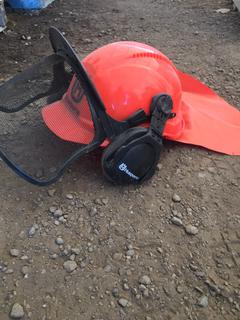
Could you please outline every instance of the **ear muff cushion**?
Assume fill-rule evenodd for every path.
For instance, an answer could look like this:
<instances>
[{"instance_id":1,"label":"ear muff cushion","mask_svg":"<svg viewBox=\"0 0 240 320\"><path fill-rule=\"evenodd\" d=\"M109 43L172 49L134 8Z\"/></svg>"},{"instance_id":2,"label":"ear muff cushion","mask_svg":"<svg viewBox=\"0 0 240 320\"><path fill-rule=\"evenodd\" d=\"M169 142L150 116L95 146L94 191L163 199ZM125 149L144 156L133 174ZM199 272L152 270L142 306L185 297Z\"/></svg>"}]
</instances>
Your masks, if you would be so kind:
<instances>
[{"instance_id":1,"label":"ear muff cushion","mask_svg":"<svg viewBox=\"0 0 240 320\"><path fill-rule=\"evenodd\" d=\"M102 156L102 166L104 169L105 162L108 158L116 152L121 146L125 145L131 141L144 135L148 132L148 129L141 127L137 127L129 129L118 136L107 148L104 152Z\"/></svg>"}]
</instances>

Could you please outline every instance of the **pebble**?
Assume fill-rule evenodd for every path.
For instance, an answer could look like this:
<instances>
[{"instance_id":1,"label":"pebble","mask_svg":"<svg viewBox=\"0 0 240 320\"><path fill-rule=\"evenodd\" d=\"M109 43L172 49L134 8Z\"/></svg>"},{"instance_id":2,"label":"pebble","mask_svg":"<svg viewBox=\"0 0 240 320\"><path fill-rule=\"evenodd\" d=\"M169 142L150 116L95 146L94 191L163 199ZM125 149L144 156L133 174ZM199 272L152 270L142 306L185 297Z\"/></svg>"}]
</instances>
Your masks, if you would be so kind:
<instances>
[{"instance_id":1,"label":"pebble","mask_svg":"<svg viewBox=\"0 0 240 320\"><path fill-rule=\"evenodd\" d=\"M174 194L172 198L173 201L176 202L181 202L181 199L179 195L175 194Z\"/></svg>"},{"instance_id":2,"label":"pebble","mask_svg":"<svg viewBox=\"0 0 240 320\"><path fill-rule=\"evenodd\" d=\"M119 261L122 259L122 253L114 253L113 258L114 260Z\"/></svg>"},{"instance_id":3,"label":"pebble","mask_svg":"<svg viewBox=\"0 0 240 320\"><path fill-rule=\"evenodd\" d=\"M66 222L66 220L62 215L58 220L61 222Z\"/></svg>"},{"instance_id":4,"label":"pebble","mask_svg":"<svg viewBox=\"0 0 240 320\"><path fill-rule=\"evenodd\" d=\"M49 197L53 197L55 195L56 191L55 189L52 189L48 190L48 195Z\"/></svg>"},{"instance_id":5,"label":"pebble","mask_svg":"<svg viewBox=\"0 0 240 320\"><path fill-rule=\"evenodd\" d=\"M124 298L122 298L118 300L119 305L124 308L129 306L130 304L128 300Z\"/></svg>"},{"instance_id":6,"label":"pebble","mask_svg":"<svg viewBox=\"0 0 240 320\"><path fill-rule=\"evenodd\" d=\"M24 312L23 308L19 303L15 303L12 308L10 315L11 318L16 319L20 319L24 316Z\"/></svg>"},{"instance_id":7,"label":"pebble","mask_svg":"<svg viewBox=\"0 0 240 320\"><path fill-rule=\"evenodd\" d=\"M18 249L11 249L10 251L10 255L13 257L18 257L20 253Z\"/></svg>"},{"instance_id":8,"label":"pebble","mask_svg":"<svg viewBox=\"0 0 240 320\"><path fill-rule=\"evenodd\" d=\"M94 207L90 209L89 213L90 217L93 217L97 215L98 213L98 211L96 207Z\"/></svg>"},{"instance_id":9,"label":"pebble","mask_svg":"<svg viewBox=\"0 0 240 320\"><path fill-rule=\"evenodd\" d=\"M55 241L57 245L63 245L64 244L64 240L60 237L58 237Z\"/></svg>"},{"instance_id":10,"label":"pebble","mask_svg":"<svg viewBox=\"0 0 240 320\"><path fill-rule=\"evenodd\" d=\"M145 285L141 284L139 286L139 290L142 292L146 290L147 289Z\"/></svg>"},{"instance_id":11,"label":"pebble","mask_svg":"<svg viewBox=\"0 0 240 320\"><path fill-rule=\"evenodd\" d=\"M28 234L29 237L33 237L35 235L36 231L38 228L39 227L35 224L29 229Z\"/></svg>"},{"instance_id":12,"label":"pebble","mask_svg":"<svg viewBox=\"0 0 240 320\"><path fill-rule=\"evenodd\" d=\"M151 280L149 276L145 275L143 276L139 279L139 283L145 285L150 285L151 284Z\"/></svg>"},{"instance_id":13,"label":"pebble","mask_svg":"<svg viewBox=\"0 0 240 320\"><path fill-rule=\"evenodd\" d=\"M202 296L198 301L198 306L205 308L208 307L208 297L206 296Z\"/></svg>"},{"instance_id":14,"label":"pebble","mask_svg":"<svg viewBox=\"0 0 240 320\"><path fill-rule=\"evenodd\" d=\"M73 198L74 198L72 194L67 194L66 197L68 200L73 200Z\"/></svg>"},{"instance_id":15,"label":"pebble","mask_svg":"<svg viewBox=\"0 0 240 320\"><path fill-rule=\"evenodd\" d=\"M63 211L61 209L57 209L53 212L53 216L56 218L60 218L63 214Z\"/></svg>"},{"instance_id":16,"label":"pebble","mask_svg":"<svg viewBox=\"0 0 240 320\"><path fill-rule=\"evenodd\" d=\"M135 253L133 249L131 249L127 251L126 255L130 257L134 256Z\"/></svg>"},{"instance_id":17,"label":"pebble","mask_svg":"<svg viewBox=\"0 0 240 320\"><path fill-rule=\"evenodd\" d=\"M184 291L182 286L178 285L180 286L177 286L176 291L180 294L184 292L182 291Z\"/></svg>"},{"instance_id":18,"label":"pebble","mask_svg":"<svg viewBox=\"0 0 240 320\"><path fill-rule=\"evenodd\" d=\"M108 198L103 198L102 201L103 204L106 205L107 205L109 201Z\"/></svg>"},{"instance_id":19,"label":"pebble","mask_svg":"<svg viewBox=\"0 0 240 320\"><path fill-rule=\"evenodd\" d=\"M183 224L182 220L181 219L174 216L174 217L171 218L171 222L175 225L178 226L182 226Z\"/></svg>"},{"instance_id":20,"label":"pebble","mask_svg":"<svg viewBox=\"0 0 240 320\"><path fill-rule=\"evenodd\" d=\"M225 14L230 12L231 10L228 8L219 8L221 9L217 9L216 12L218 13Z\"/></svg>"},{"instance_id":21,"label":"pebble","mask_svg":"<svg viewBox=\"0 0 240 320\"><path fill-rule=\"evenodd\" d=\"M119 291L117 287L114 287L112 290L112 295L115 297L119 297Z\"/></svg>"},{"instance_id":22,"label":"pebble","mask_svg":"<svg viewBox=\"0 0 240 320\"><path fill-rule=\"evenodd\" d=\"M185 228L185 232L190 235L195 235L199 232L198 231L197 227L196 227L192 225L187 225Z\"/></svg>"},{"instance_id":23,"label":"pebble","mask_svg":"<svg viewBox=\"0 0 240 320\"><path fill-rule=\"evenodd\" d=\"M80 249L78 248L71 248L71 252L76 255L79 255L80 253Z\"/></svg>"},{"instance_id":24,"label":"pebble","mask_svg":"<svg viewBox=\"0 0 240 320\"><path fill-rule=\"evenodd\" d=\"M64 269L69 273L73 272L77 267L77 263L75 261L67 260L69 261L65 261L63 265Z\"/></svg>"},{"instance_id":25,"label":"pebble","mask_svg":"<svg viewBox=\"0 0 240 320\"><path fill-rule=\"evenodd\" d=\"M55 207L50 207L49 210L50 213L54 214L54 212L58 209Z\"/></svg>"},{"instance_id":26,"label":"pebble","mask_svg":"<svg viewBox=\"0 0 240 320\"><path fill-rule=\"evenodd\" d=\"M149 290L147 289L143 291L143 297L147 298L148 296L149 298Z\"/></svg>"},{"instance_id":27,"label":"pebble","mask_svg":"<svg viewBox=\"0 0 240 320\"><path fill-rule=\"evenodd\" d=\"M10 274L14 273L14 270L12 269L7 269L5 272L5 274Z\"/></svg>"},{"instance_id":28,"label":"pebble","mask_svg":"<svg viewBox=\"0 0 240 320\"><path fill-rule=\"evenodd\" d=\"M106 265L108 266L105 266L104 271L108 273L111 272L112 268L110 265Z\"/></svg>"},{"instance_id":29,"label":"pebble","mask_svg":"<svg viewBox=\"0 0 240 320\"><path fill-rule=\"evenodd\" d=\"M21 271L24 276L28 274L29 274L29 270L28 266L23 266L21 270Z\"/></svg>"},{"instance_id":30,"label":"pebble","mask_svg":"<svg viewBox=\"0 0 240 320\"><path fill-rule=\"evenodd\" d=\"M130 288L128 284L126 283L123 284L123 289L126 291L128 291Z\"/></svg>"}]
</instances>

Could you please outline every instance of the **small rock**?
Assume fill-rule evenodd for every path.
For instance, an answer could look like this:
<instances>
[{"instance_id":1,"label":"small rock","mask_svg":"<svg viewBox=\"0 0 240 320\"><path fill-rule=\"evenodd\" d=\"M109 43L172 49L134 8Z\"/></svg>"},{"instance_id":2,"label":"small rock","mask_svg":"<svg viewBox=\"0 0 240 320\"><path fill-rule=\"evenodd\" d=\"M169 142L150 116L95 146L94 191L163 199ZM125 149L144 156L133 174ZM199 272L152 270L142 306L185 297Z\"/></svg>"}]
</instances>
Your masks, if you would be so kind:
<instances>
[{"instance_id":1,"label":"small rock","mask_svg":"<svg viewBox=\"0 0 240 320\"><path fill-rule=\"evenodd\" d=\"M7 269L5 272L5 274L10 274L14 273L14 270L12 269Z\"/></svg>"},{"instance_id":2,"label":"small rock","mask_svg":"<svg viewBox=\"0 0 240 320\"><path fill-rule=\"evenodd\" d=\"M36 225L34 225L29 229L28 234L29 237L33 237L35 235L36 231L37 230Z\"/></svg>"},{"instance_id":3,"label":"small rock","mask_svg":"<svg viewBox=\"0 0 240 320\"><path fill-rule=\"evenodd\" d=\"M78 248L71 248L71 252L76 255L79 255L80 253L80 249Z\"/></svg>"},{"instance_id":4,"label":"small rock","mask_svg":"<svg viewBox=\"0 0 240 320\"><path fill-rule=\"evenodd\" d=\"M185 232L190 235L195 235L199 232L198 231L197 227L196 227L192 225L187 225L185 228Z\"/></svg>"},{"instance_id":5,"label":"small rock","mask_svg":"<svg viewBox=\"0 0 240 320\"><path fill-rule=\"evenodd\" d=\"M76 257L75 254L71 254L70 256L70 260L74 261Z\"/></svg>"},{"instance_id":6,"label":"small rock","mask_svg":"<svg viewBox=\"0 0 240 320\"><path fill-rule=\"evenodd\" d=\"M172 198L173 201L176 202L181 202L181 199L179 195L175 194L174 194Z\"/></svg>"},{"instance_id":7,"label":"small rock","mask_svg":"<svg viewBox=\"0 0 240 320\"><path fill-rule=\"evenodd\" d=\"M12 308L10 315L11 318L16 319L20 319L24 316L24 312L23 308L19 303L15 303Z\"/></svg>"},{"instance_id":8,"label":"small rock","mask_svg":"<svg viewBox=\"0 0 240 320\"><path fill-rule=\"evenodd\" d=\"M64 244L64 240L60 237L58 237L55 241L57 245L63 245Z\"/></svg>"},{"instance_id":9,"label":"small rock","mask_svg":"<svg viewBox=\"0 0 240 320\"><path fill-rule=\"evenodd\" d=\"M141 284L139 286L139 290L142 292L144 292L147 288L145 285Z\"/></svg>"},{"instance_id":10,"label":"small rock","mask_svg":"<svg viewBox=\"0 0 240 320\"><path fill-rule=\"evenodd\" d=\"M126 291L128 291L130 288L128 284L126 283L123 284L123 289Z\"/></svg>"},{"instance_id":11,"label":"small rock","mask_svg":"<svg viewBox=\"0 0 240 320\"><path fill-rule=\"evenodd\" d=\"M180 286L177 286L176 290L179 294L183 293L183 287L179 285Z\"/></svg>"},{"instance_id":12,"label":"small rock","mask_svg":"<svg viewBox=\"0 0 240 320\"><path fill-rule=\"evenodd\" d=\"M195 265L191 263L189 266L192 271L197 271L198 269L199 268Z\"/></svg>"},{"instance_id":13,"label":"small rock","mask_svg":"<svg viewBox=\"0 0 240 320\"><path fill-rule=\"evenodd\" d=\"M218 13L225 14L230 12L231 10L227 8L219 8L221 9L217 9L216 12Z\"/></svg>"},{"instance_id":14,"label":"small rock","mask_svg":"<svg viewBox=\"0 0 240 320\"><path fill-rule=\"evenodd\" d=\"M118 288L114 287L112 290L112 295L115 297L119 297L119 292Z\"/></svg>"},{"instance_id":15,"label":"small rock","mask_svg":"<svg viewBox=\"0 0 240 320\"><path fill-rule=\"evenodd\" d=\"M48 195L49 197L53 197L55 195L56 191L55 189L52 189L48 190Z\"/></svg>"},{"instance_id":16,"label":"small rock","mask_svg":"<svg viewBox=\"0 0 240 320\"><path fill-rule=\"evenodd\" d=\"M183 224L182 220L181 219L174 216L175 217L172 217L171 221L174 225L178 226L182 226Z\"/></svg>"},{"instance_id":17,"label":"small rock","mask_svg":"<svg viewBox=\"0 0 240 320\"><path fill-rule=\"evenodd\" d=\"M53 216L56 218L60 218L63 214L63 211L61 209L57 209L53 212Z\"/></svg>"},{"instance_id":18,"label":"small rock","mask_svg":"<svg viewBox=\"0 0 240 320\"><path fill-rule=\"evenodd\" d=\"M160 247L158 247L157 249L157 253L158 251L161 255L163 253L163 249Z\"/></svg>"},{"instance_id":19,"label":"small rock","mask_svg":"<svg viewBox=\"0 0 240 320\"><path fill-rule=\"evenodd\" d=\"M111 272L112 268L110 265L106 265L108 266L105 266L104 271L108 273Z\"/></svg>"},{"instance_id":20,"label":"small rock","mask_svg":"<svg viewBox=\"0 0 240 320\"><path fill-rule=\"evenodd\" d=\"M146 288L143 292L143 297L147 298L148 296L149 298L149 290L147 289Z\"/></svg>"},{"instance_id":21,"label":"small rock","mask_svg":"<svg viewBox=\"0 0 240 320\"><path fill-rule=\"evenodd\" d=\"M68 260L70 261L65 261L63 265L64 269L69 273L73 272L77 267L77 263L74 261Z\"/></svg>"},{"instance_id":22,"label":"small rock","mask_svg":"<svg viewBox=\"0 0 240 320\"><path fill-rule=\"evenodd\" d=\"M61 222L66 222L66 220L62 215L58 220Z\"/></svg>"},{"instance_id":23,"label":"small rock","mask_svg":"<svg viewBox=\"0 0 240 320\"><path fill-rule=\"evenodd\" d=\"M10 251L10 255L13 257L18 257L20 253L18 249L11 249Z\"/></svg>"},{"instance_id":24,"label":"small rock","mask_svg":"<svg viewBox=\"0 0 240 320\"><path fill-rule=\"evenodd\" d=\"M96 207L94 207L90 209L89 213L90 217L93 217L97 215L98 213L98 211Z\"/></svg>"},{"instance_id":25,"label":"small rock","mask_svg":"<svg viewBox=\"0 0 240 320\"><path fill-rule=\"evenodd\" d=\"M109 201L108 198L103 198L102 201L103 204L106 205L107 205Z\"/></svg>"},{"instance_id":26,"label":"small rock","mask_svg":"<svg viewBox=\"0 0 240 320\"><path fill-rule=\"evenodd\" d=\"M113 258L114 260L119 261L122 259L122 253L114 253Z\"/></svg>"},{"instance_id":27,"label":"small rock","mask_svg":"<svg viewBox=\"0 0 240 320\"><path fill-rule=\"evenodd\" d=\"M67 194L66 197L68 200L73 200L73 198L74 198L72 194Z\"/></svg>"},{"instance_id":28,"label":"small rock","mask_svg":"<svg viewBox=\"0 0 240 320\"><path fill-rule=\"evenodd\" d=\"M135 253L133 249L131 249L127 251L126 255L129 257L133 257Z\"/></svg>"},{"instance_id":29,"label":"small rock","mask_svg":"<svg viewBox=\"0 0 240 320\"><path fill-rule=\"evenodd\" d=\"M124 298L122 298L118 300L119 305L124 308L130 306L130 304L128 300Z\"/></svg>"},{"instance_id":30,"label":"small rock","mask_svg":"<svg viewBox=\"0 0 240 320\"><path fill-rule=\"evenodd\" d=\"M145 275L143 276L139 279L139 283L145 285L150 285L151 284L151 280L149 276Z\"/></svg>"},{"instance_id":31,"label":"small rock","mask_svg":"<svg viewBox=\"0 0 240 320\"><path fill-rule=\"evenodd\" d=\"M207 168L210 173L215 173L215 168L213 167L209 167Z\"/></svg>"},{"instance_id":32,"label":"small rock","mask_svg":"<svg viewBox=\"0 0 240 320\"><path fill-rule=\"evenodd\" d=\"M24 276L29 274L29 270L28 266L23 266L21 270L21 271Z\"/></svg>"},{"instance_id":33,"label":"small rock","mask_svg":"<svg viewBox=\"0 0 240 320\"><path fill-rule=\"evenodd\" d=\"M198 301L198 306L205 308L208 307L208 297L206 296L202 296Z\"/></svg>"},{"instance_id":34,"label":"small rock","mask_svg":"<svg viewBox=\"0 0 240 320\"><path fill-rule=\"evenodd\" d=\"M50 207L49 209L50 213L54 214L54 212L58 209L55 207Z\"/></svg>"}]
</instances>

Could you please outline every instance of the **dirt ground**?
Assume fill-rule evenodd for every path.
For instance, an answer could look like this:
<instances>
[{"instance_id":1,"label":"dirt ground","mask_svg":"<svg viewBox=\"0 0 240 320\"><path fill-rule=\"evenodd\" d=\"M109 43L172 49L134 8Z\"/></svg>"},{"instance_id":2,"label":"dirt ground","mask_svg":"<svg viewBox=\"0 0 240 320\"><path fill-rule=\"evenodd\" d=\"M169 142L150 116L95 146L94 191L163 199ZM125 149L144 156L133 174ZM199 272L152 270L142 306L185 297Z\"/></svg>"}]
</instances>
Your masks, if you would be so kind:
<instances>
[{"instance_id":1,"label":"dirt ground","mask_svg":"<svg viewBox=\"0 0 240 320\"><path fill-rule=\"evenodd\" d=\"M224 156L201 149L174 143L167 143L161 159L161 166L152 180L139 187L114 187L102 177L98 154L84 158L71 167L59 182L48 188L38 188L26 183L16 176L0 161L0 320L9 319L13 304L18 303L24 308L24 319L50 320L155 320L180 319L203 320L240 319L240 200L239 196L240 174L240 157ZM240 18L239 12L217 13L218 8L231 8L230 0L170 0L74 0L64 1L57 0L48 9L34 14L8 12L8 29L0 35L0 79L5 79L51 51L47 35L49 26L54 25L64 32L81 56L104 44L118 40L135 40L153 45L170 57L179 68L197 77L213 88L232 104L240 107ZM188 225L196 226L198 232L195 236L187 234L184 228ZM65 270L70 260L76 262L76 269L70 273Z\"/></svg>"}]
</instances>

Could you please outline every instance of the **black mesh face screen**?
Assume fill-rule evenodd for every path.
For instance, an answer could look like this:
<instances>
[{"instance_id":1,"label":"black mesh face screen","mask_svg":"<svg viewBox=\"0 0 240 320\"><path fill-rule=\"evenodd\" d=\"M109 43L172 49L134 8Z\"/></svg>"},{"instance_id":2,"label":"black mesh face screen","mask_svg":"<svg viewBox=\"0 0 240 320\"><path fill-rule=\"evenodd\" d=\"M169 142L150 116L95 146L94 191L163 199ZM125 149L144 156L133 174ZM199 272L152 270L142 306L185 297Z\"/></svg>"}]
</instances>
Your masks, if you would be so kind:
<instances>
[{"instance_id":1,"label":"black mesh face screen","mask_svg":"<svg viewBox=\"0 0 240 320\"><path fill-rule=\"evenodd\" d=\"M93 112L88 99L81 84L73 74L71 67L59 55L53 55L44 59L39 63L0 85L0 157L7 158L32 178L42 181L53 179L62 169L70 159L80 153L83 148L86 148L86 144L91 145L95 143L96 132L94 122Z\"/></svg>"}]
</instances>

